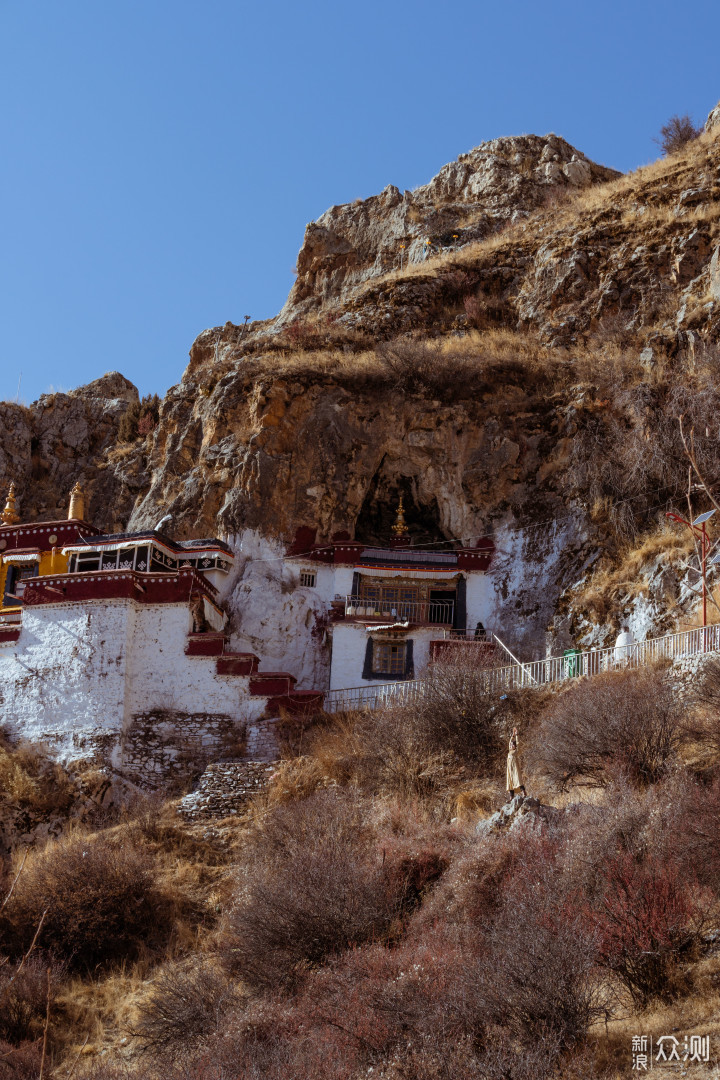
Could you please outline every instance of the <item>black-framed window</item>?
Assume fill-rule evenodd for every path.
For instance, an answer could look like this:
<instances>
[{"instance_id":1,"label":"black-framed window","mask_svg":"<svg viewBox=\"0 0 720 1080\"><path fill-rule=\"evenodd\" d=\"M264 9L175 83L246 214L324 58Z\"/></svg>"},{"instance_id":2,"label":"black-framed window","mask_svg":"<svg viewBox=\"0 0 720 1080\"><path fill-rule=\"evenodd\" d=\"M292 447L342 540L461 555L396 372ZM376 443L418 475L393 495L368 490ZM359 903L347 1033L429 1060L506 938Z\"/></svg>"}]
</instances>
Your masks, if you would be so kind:
<instances>
[{"instance_id":1,"label":"black-framed window","mask_svg":"<svg viewBox=\"0 0 720 1080\"><path fill-rule=\"evenodd\" d=\"M366 646L362 676L364 680L390 681L414 678L413 639L368 638Z\"/></svg>"},{"instance_id":2,"label":"black-framed window","mask_svg":"<svg viewBox=\"0 0 720 1080\"><path fill-rule=\"evenodd\" d=\"M22 599L25 587L25 579L38 576L39 568L39 562L21 564L9 564L7 568L3 601L4 606L16 606Z\"/></svg>"},{"instance_id":3,"label":"black-framed window","mask_svg":"<svg viewBox=\"0 0 720 1080\"><path fill-rule=\"evenodd\" d=\"M379 674L386 674L391 676L404 675L406 663L406 642L373 641L373 671Z\"/></svg>"}]
</instances>

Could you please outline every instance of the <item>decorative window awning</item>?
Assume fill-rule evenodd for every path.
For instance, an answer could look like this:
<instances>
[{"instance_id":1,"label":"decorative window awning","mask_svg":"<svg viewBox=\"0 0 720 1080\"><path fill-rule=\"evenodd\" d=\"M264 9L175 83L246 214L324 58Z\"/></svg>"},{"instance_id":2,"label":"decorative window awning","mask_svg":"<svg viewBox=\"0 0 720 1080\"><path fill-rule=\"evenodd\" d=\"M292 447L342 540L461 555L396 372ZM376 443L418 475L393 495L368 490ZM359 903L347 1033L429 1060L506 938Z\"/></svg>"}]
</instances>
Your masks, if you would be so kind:
<instances>
[{"instance_id":1,"label":"decorative window awning","mask_svg":"<svg viewBox=\"0 0 720 1080\"><path fill-rule=\"evenodd\" d=\"M87 553L93 553L100 554L111 551L131 549L139 547L146 547L150 544L171 558L176 559L179 554L157 540L145 538L134 540L124 540L120 543L116 541L112 543L89 543L85 545L69 545L61 550L64 555Z\"/></svg>"},{"instance_id":2,"label":"decorative window awning","mask_svg":"<svg viewBox=\"0 0 720 1080\"><path fill-rule=\"evenodd\" d=\"M422 570L399 569L380 567L364 567L356 565L354 569L361 577L381 578L385 579L398 578L414 579L426 581L430 578L437 578L445 582L451 582L459 576L456 568L429 567Z\"/></svg>"},{"instance_id":3,"label":"decorative window awning","mask_svg":"<svg viewBox=\"0 0 720 1080\"><path fill-rule=\"evenodd\" d=\"M11 552L3 554L2 559L4 564L37 563L40 559L40 551L39 550Z\"/></svg>"}]
</instances>

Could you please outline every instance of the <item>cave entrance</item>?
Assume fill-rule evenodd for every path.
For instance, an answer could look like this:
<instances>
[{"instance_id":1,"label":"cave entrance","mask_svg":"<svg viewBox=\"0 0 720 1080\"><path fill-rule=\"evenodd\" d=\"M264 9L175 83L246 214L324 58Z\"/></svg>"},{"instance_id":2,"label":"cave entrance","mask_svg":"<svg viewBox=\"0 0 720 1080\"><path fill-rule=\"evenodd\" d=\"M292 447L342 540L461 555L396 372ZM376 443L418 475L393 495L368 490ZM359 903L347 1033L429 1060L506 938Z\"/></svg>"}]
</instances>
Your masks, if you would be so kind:
<instances>
[{"instance_id":1,"label":"cave entrance","mask_svg":"<svg viewBox=\"0 0 720 1080\"><path fill-rule=\"evenodd\" d=\"M412 544L423 545L443 542L447 539L441 527L439 509L435 497L429 503L423 504L418 501L415 479L411 477L384 477L381 469L373 479L355 523L355 538L363 543L388 547L393 535L391 526L395 523L399 499L403 496L405 518Z\"/></svg>"}]
</instances>

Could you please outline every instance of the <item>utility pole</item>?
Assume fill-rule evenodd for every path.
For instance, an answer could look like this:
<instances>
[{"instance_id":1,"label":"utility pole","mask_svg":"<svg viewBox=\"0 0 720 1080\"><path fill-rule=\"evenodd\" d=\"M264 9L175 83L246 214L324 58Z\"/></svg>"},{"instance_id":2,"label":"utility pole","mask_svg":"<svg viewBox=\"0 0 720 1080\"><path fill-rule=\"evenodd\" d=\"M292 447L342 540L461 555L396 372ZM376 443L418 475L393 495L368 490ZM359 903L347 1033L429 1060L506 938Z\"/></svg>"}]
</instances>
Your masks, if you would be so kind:
<instances>
[{"instance_id":1,"label":"utility pole","mask_svg":"<svg viewBox=\"0 0 720 1080\"><path fill-rule=\"evenodd\" d=\"M700 515L693 521L689 521L674 512L666 512L666 517L687 526L700 546L700 558L702 581L702 625L704 630L707 625L707 588L706 571L707 555L712 545L707 533L707 521L717 512L713 509Z\"/></svg>"}]
</instances>

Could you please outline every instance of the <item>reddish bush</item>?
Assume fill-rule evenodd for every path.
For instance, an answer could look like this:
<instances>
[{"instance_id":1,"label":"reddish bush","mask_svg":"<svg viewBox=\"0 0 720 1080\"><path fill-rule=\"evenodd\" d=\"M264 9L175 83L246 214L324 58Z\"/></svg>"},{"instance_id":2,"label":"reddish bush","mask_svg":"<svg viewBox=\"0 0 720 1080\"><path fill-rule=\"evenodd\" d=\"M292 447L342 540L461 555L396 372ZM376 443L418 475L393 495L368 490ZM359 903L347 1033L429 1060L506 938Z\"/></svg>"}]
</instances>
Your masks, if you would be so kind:
<instances>
[{"instance_id":1,"label":"reddish bush","mask_svg":"<svg viewBox=\"0 0 720 1080\"><path fill-rule=\"evenodd\" d=\"M643 1006L653 998L670 1000L678 990L678 963L681 958L690 958L699 943L707 909L699 890L682 877L677 865L652 859L641 865L629 855L619 855L606 865L606 889L597 904L586 912L589 922L599 934L598 960L618 976L638 1005Z\"/></svg>"},{"instance_id":2,"label":"reddish bush","mask_svg":"<svg viewBox=\"0 0 720 1080\"><path fill-rule=\"evenodd\" d=\"M46 1015L48 988L52 1002L57 991L58 984L64 970L62 966L50 959L39 955L31 955L21 964L6 964L0 967L0 1039L15 1045L34 1040L41 1036Z\"/></svg>"},{"instance_id":3,"label":"reddish bush","mask_svg":"<svg viewBox=\"0 0 720 1080\"><path fill-rule=\"evenodd\" d=\"M22 1043L16 1047L0 1040L0 1080L37 1080L40 1074L40 1067L42 1059L42 1040Z\"/></svg>"},{"instance_id":4,"label":"reddish bush","mask_svg":"<svg viewBox=\"0 0 720 1080\"><path fill-rule=\"evenodd\" d=\"M707 786L689 783L675 793L675 813L671 825L672 833L664 838L667 845L671 846L674 857L689 874L691 880L696 878L702 884L720 892L720 777L716 777L712 783Z\"/></svg>"}]
</instances>

